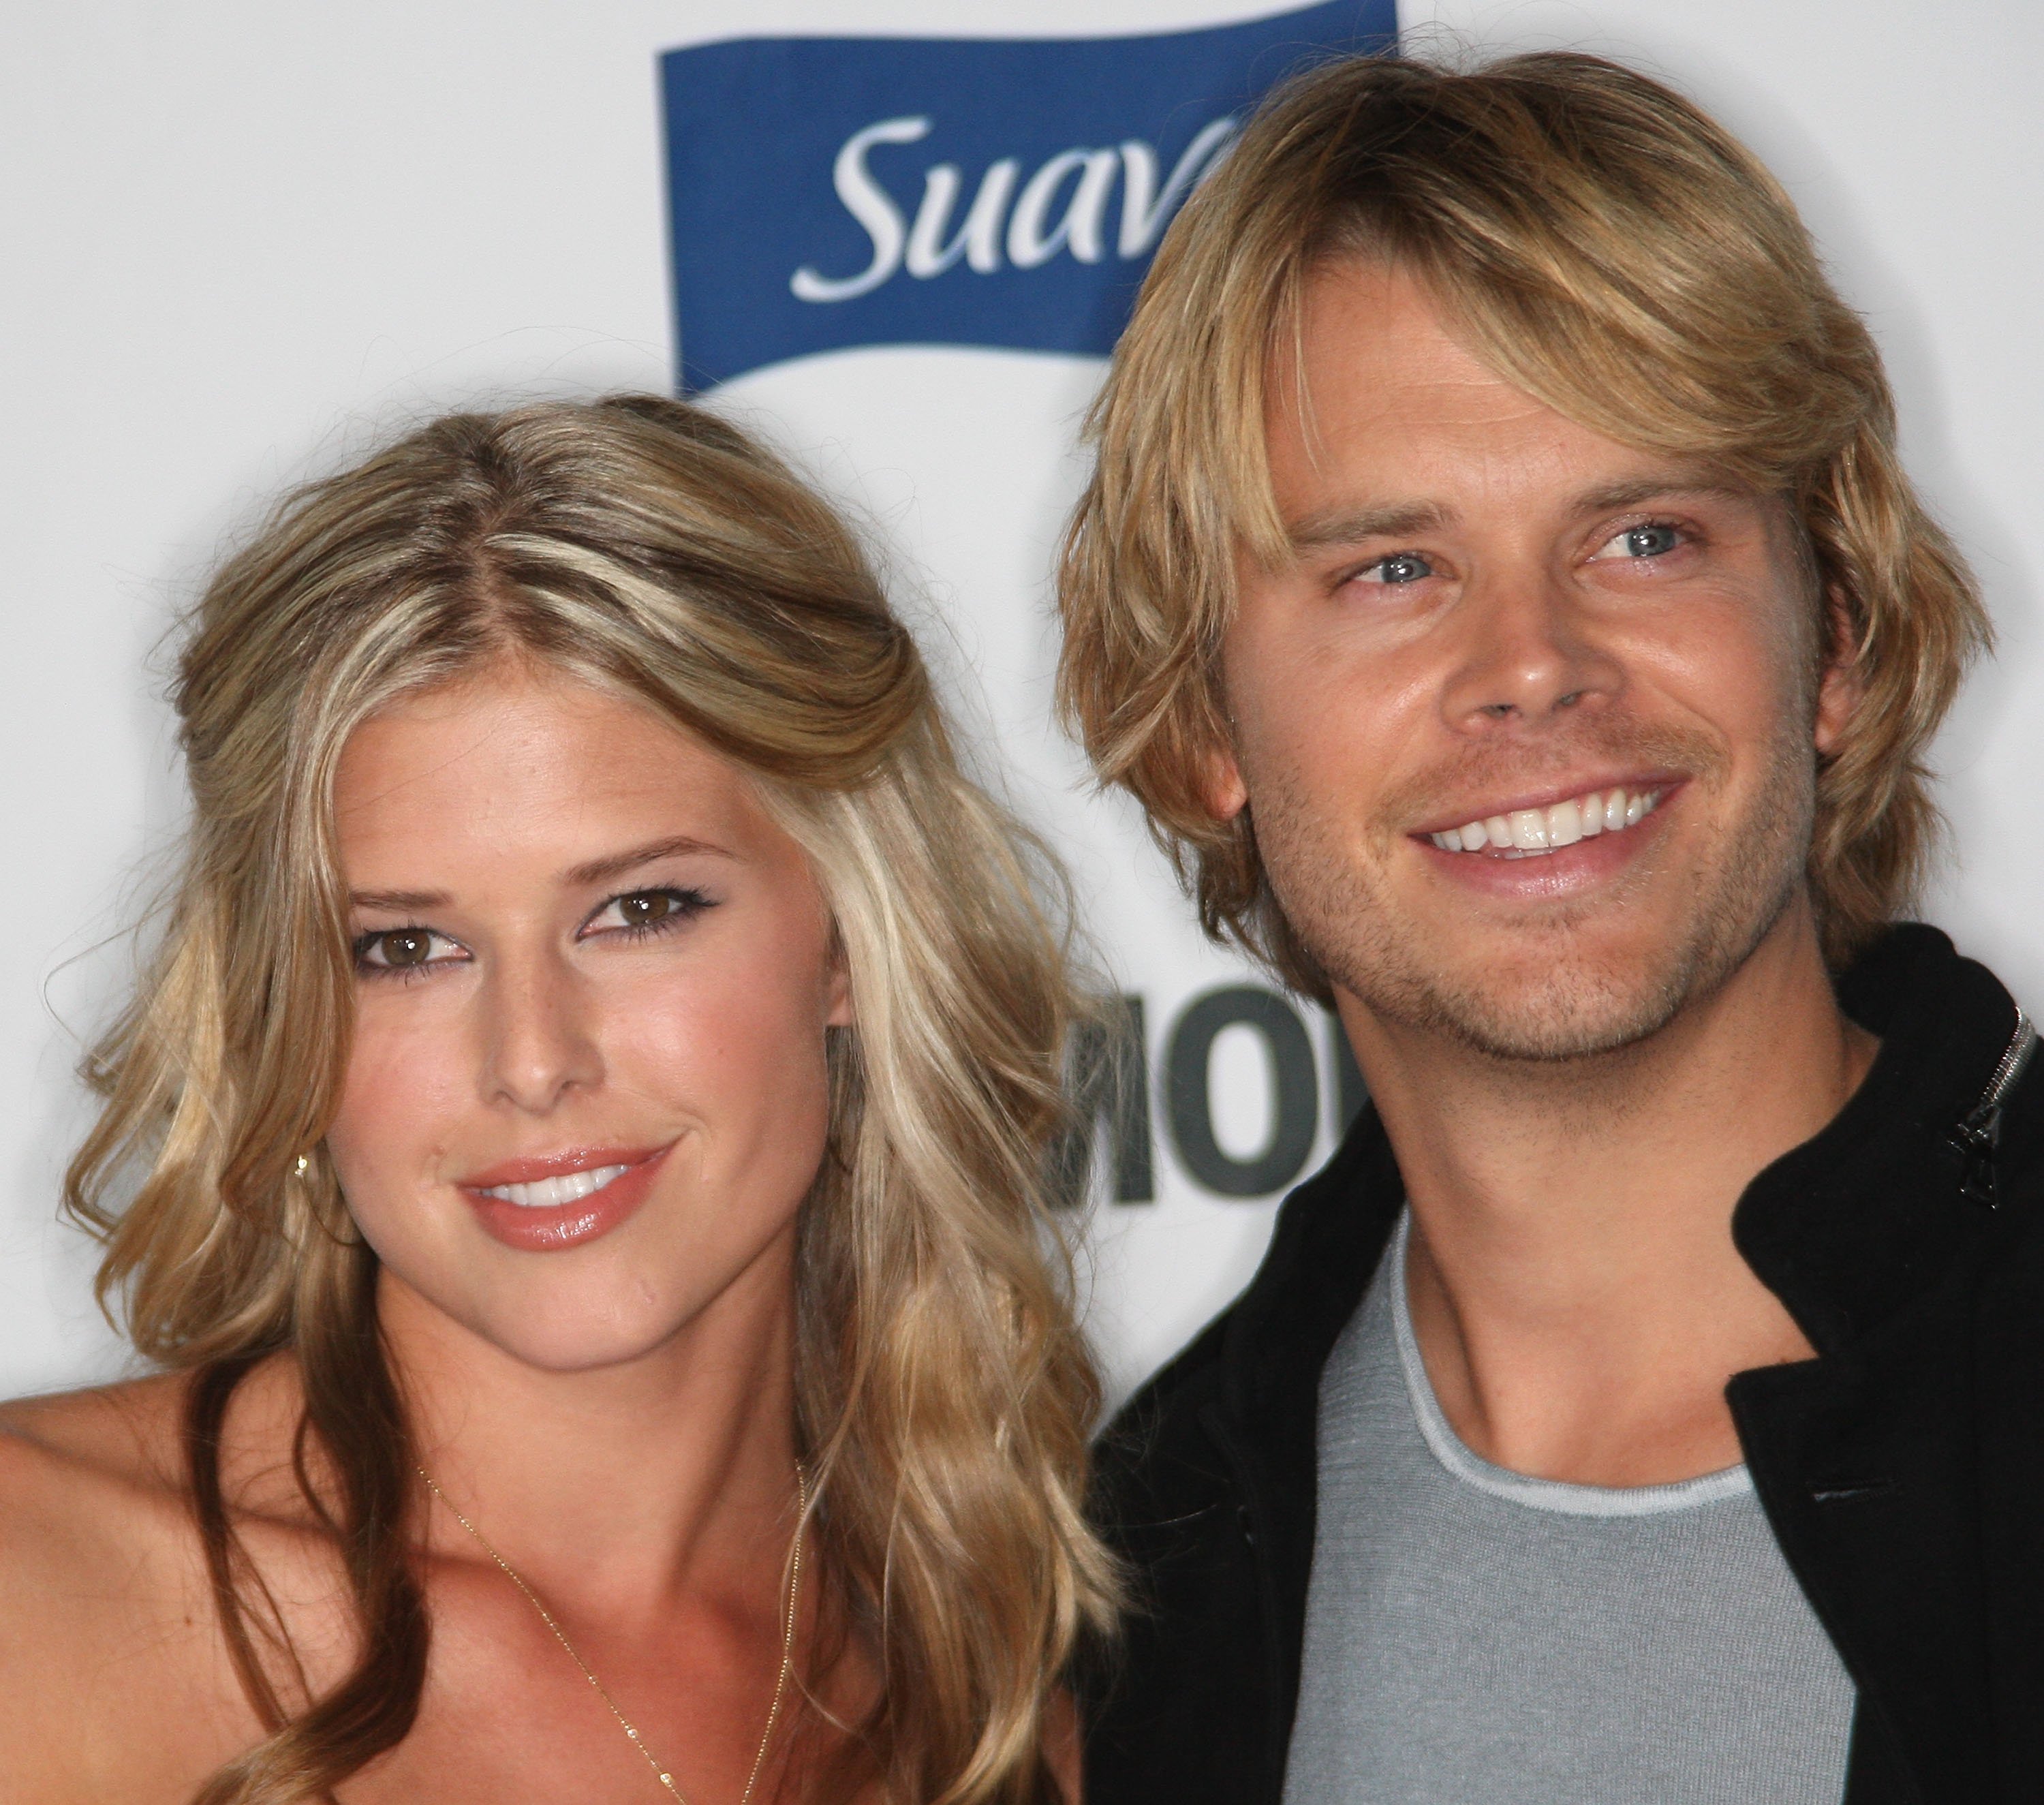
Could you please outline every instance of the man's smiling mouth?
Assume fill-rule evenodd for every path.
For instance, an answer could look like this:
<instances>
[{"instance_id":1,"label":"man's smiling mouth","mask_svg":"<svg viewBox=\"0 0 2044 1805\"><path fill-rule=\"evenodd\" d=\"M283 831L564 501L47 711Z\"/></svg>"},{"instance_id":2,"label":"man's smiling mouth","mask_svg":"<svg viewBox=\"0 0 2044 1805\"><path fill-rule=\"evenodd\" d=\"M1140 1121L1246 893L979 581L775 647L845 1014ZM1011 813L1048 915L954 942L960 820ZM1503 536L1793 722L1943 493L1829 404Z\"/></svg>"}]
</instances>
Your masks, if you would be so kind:
<instances>
[{"instance_id":1,"label":"man's smiling mouth","mask_svg":"<svg viewBox=\"0 0 2044 1805\"><path fill-rule=\"evenodd\" d=\"M1509 858L1546 854L1600 834L1621 832L1635 825L1660 804L1669 787L1665 785L1632 791L1621 786L1558 802L1546 808L1517 809L1425 836L1435 847L1447 852L1480 853Z\"/></svg>"}]
</instances>

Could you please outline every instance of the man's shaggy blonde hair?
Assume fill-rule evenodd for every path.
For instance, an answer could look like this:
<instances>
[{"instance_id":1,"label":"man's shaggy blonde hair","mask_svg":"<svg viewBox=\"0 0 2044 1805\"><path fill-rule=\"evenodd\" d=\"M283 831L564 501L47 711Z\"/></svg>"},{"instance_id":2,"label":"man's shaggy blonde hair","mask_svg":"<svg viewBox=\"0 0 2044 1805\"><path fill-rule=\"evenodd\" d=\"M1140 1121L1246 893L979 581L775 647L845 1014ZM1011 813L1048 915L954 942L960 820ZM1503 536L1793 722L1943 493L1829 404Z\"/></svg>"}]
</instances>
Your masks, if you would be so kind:
<instances>
[{"instance_id":1,"label":"man's shaggy blonde hair","mask_svg":"<svg viewBox=\"0 0 2044 1805\"><path fill-rule=\"evenodd\" d=\"M1301 291L1316 270L1349 258L1395 265L1422 280L1476 352L1511 382L1572 420L1626 444L1704 463L1742 487L1784 499L1808 553L1820 644L1848 656L1864 697L1819 770L1808 877L1827 958L1842 964L1912 897L1938 826L1922 755L1990 630L1964 561L1918 500L1896 456L1893 398L1866 326L1834 291L1788 196L1752 156L1690 102L1646 77L1589 55L1546 52L1464 73L1393 58L1353 57L1312 70L1276 92L1166 234L1089 423L1097 466L1069 530L1059 579L1066 635L1060 702L1103 778L1136 795L1214 937L1235 939L1300 990L1326 993L1270 893L1248 813L1219 821L1202 800L1201 775L1228 736L1216 655L1233 607L1238 552L1277 566L1287 555L1271 489L1265 429L1275 359L1296 350Z\"/></svg>"}]
</instances>

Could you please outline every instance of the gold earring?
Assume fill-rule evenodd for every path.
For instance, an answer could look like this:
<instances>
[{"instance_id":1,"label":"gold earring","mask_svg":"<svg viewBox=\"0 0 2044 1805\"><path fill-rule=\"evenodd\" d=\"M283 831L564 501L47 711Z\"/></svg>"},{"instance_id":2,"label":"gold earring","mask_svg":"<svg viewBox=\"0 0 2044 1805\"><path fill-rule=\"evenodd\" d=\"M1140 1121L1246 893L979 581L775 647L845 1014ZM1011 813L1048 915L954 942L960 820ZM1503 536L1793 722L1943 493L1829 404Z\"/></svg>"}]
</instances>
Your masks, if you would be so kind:
<instances>
[{"instance_id":1,"label":"gold earring","mask_svg":"<svg viewBox=\"0 0 2044 1805\"><path fill-rule=\"evenodd\" d=\"M297 1176L302 1177L308 1172L309 1162L308 1155L302 1154L297 1157L295 1171Z\"/></svg>"}]
</instances>

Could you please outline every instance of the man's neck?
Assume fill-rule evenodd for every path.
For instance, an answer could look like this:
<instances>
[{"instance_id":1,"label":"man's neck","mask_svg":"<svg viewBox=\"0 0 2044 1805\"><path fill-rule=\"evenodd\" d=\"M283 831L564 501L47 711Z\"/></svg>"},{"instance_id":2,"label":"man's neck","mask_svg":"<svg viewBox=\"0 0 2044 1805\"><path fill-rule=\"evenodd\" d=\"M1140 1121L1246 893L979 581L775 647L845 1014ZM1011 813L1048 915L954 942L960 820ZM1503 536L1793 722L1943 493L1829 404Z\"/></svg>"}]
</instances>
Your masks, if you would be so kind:
<instances>
[{"instance_id":1,"label":"man's neck","mask_svg":"<svg viewBox=\"0 0 2044 1805\"><path fill-rule=\"evenodd\" d=\"M1806 906L1792 907L1731 978L1646 1042L1620 1055L1564 1064L1502 1062L1433 1035L1400 1029L1343 996L1340 1010L1397 1157L1413 1216L1408 1272L1412 1319L1429 1375L1449 1421L1478 1454L1512 1470L1584 1483L1624 1486L1666 1482L1735 1465L1741 1456L1723 1392L1727 1378L1749 1367L1810 1357L1808 1342L1733 1247L1730 1219L1746 1185L1775 1158L1817 1132L1841 1108L1870 1066L1876 1044L1837 1008Z\"/></svg>"}]
</instances>

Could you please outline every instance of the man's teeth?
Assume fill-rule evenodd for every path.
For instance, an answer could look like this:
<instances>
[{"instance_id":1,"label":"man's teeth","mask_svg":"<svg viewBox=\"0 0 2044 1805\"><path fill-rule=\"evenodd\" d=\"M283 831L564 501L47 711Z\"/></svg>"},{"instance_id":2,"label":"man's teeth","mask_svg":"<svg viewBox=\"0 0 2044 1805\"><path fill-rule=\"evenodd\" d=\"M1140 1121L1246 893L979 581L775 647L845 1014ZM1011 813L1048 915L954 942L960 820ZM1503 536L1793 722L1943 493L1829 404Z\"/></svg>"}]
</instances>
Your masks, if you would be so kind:
<instances>
[{"instance_id":1,"label":"man's teeth","mask_svg":"<svg viewBox=\"0 0 2044 1805\"><path fill-rule=\"evenodd\" d=\"M485 1188L481 1193L524 1208L554 1208L578 1202L603 1188L629 1169L625 1164L616 1164L521 1184Z\"/></svg>"},{"instance_id":2,"label":"man's teeth","mask_svg":"<svg viewBox=\"0 0 2044 1805\"><path fill-rule=\"evenodd\" d=\"M1666 793L1662 788L1634 792L1618 788L1562 801L1546 808L1519 810L1429 835L1434 845L1450 852L1496 851L1510 858L1548 853L1604 831L1618 832L1634 825L1654 809Z\"/></svg>"}]
</instances>

